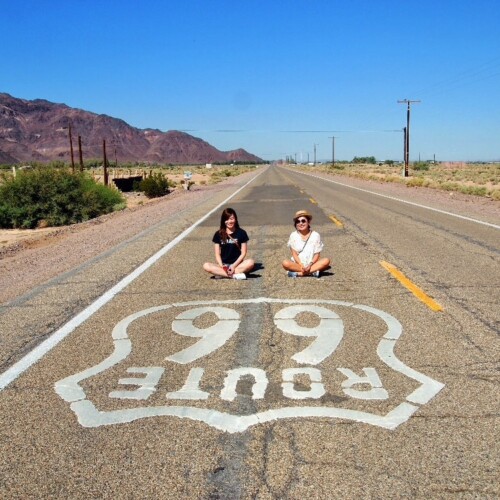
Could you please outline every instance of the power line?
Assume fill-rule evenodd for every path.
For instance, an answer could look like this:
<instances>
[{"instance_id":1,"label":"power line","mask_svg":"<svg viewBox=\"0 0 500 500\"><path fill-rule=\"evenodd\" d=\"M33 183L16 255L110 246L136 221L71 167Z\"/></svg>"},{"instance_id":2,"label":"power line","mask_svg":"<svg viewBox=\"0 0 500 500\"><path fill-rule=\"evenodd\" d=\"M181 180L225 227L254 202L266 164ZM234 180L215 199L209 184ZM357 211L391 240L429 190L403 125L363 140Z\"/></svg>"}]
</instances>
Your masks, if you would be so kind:
<instances>
[{"instance_id":1,"label":"power line","mask_svg":"<svg viewBox=\"0 0 500 500\"><path fill-rule=\"evenodd\" d=\"M401 129L386 129L362 130L364 129L356 130L287 130L265 129L181 129L178 131L185 132L226 133L290 133L294 134L299 133L347 133L351 134L362 133L400 133Z\"/></svg>"},{"instance_id":2,"label":"power line","mask_svg":"<svg viewBox=\"0 0 500 500\"><path fill-rule=\"evenodd\" d=\"M500 75L500 72L497 71L500 66L500 57L496 57L484 63L461 72L451 77L422 88L415 92L416 95L434 95L444 91L448 91L452 88L455 88L463 84L473 83L477 81L482 81L489 78ZM435 92L428 94L426 93L436 88ZM490 71L496 71L493 73L485 74ZM480 76L482 78L475 78Z\"/></svg>"}]
</instances>

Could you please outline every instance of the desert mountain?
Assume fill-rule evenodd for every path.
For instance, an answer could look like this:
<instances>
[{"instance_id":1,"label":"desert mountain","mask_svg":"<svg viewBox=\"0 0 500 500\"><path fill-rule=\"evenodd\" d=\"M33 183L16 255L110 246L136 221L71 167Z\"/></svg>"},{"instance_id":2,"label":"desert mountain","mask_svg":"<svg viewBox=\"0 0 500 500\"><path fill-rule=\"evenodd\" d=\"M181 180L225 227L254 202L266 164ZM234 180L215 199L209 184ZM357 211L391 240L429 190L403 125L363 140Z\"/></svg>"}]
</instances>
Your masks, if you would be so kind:
<instances>
[{"instance_id":1,"label":"desert mountain","mask_svg":"<svg viewBox=\"0 0 500 500\"><path fill-rule=\"evenodd\" d=\"M114 162L115 156L119 162L136 161L156 163L191 164L226 162L263 162L260 158L242 149L231 151L221 151L201 139L179 131L164 132L152 129L140 129L130 126L123 120L78 109L40 99L30 101L13 97L5 93L0 93L0 163L61 160L69 161L70 155L68 128L71 123L75 163L78 162L78 136L81 136L83 159L103 158L102 144L105 139L108 159Z\"/></svg>"}]
</instances>

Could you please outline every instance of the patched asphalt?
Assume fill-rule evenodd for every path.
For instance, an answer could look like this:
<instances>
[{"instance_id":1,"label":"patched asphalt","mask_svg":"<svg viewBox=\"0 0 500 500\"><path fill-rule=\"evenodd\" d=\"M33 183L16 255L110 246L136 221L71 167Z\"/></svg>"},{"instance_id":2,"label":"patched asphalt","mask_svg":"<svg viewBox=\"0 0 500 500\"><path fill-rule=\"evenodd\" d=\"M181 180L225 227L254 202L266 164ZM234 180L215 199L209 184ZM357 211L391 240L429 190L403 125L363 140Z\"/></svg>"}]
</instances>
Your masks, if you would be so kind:
<instances>
[{"instance_id":1,"label":"patched asphalt","mask_svg":"<svg viewBox=\"0 0 500 500\"><path fill-rule=\"evenodd\" d=\"M211 279L201 268L203 261L213 260L212 236L219 223L220 209L208 217L167 253L87 319L42 358L0 392L1 443L0 495L5 498L302 498L498 496L498 335L499 231L355 191L281 168L269 167L224 205L234 208L250 237L249 255L259 264L245 281ZM57 281L43 292L2 312L2 354L4 367L17 360L95 300L154 253L232 194L225 190L214 199L171 218L147 236ZM295 211L304 207L313 213L313 229L319 231L325 244L322 255L332 258L332 267L320 278L288 278L281 266ZM391 262L444 307L442 312L432 311L382 268L381 260ZM341 228L329 216L342 220Z\"/></svg>"}]
</instances>

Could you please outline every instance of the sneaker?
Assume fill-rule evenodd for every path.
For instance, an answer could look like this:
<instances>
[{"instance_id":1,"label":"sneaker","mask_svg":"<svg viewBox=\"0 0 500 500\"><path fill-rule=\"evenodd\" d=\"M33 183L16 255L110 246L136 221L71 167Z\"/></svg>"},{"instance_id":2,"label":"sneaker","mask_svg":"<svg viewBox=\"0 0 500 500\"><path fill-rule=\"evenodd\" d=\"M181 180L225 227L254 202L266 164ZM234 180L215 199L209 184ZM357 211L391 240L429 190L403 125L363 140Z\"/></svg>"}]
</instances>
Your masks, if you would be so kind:
<instances>
[{"instance_id":1,"label":"sneaker","mask_svg":"<svg viewBox=\"0 0 500 500\"><path fill-rule=\"evenodd\" d=\"M233 279L238 280L246 280L247 278L245 273L236 273L234 274L233 275Z\"/></svg>"},{"instance_id":2,"label":"sneaker","mask_svg":"<svg viewBox=\"0 0 500 500\"><path fill-rule=\"evenodd\" d=\"M314 277L319 278L320 274L320 273L319 269L318 271L316 271L310 274Z\"/></svg>"},{"instance_id":3,"label":"sneaker","mask_svg":"<svg viewBox=\"0 0 500 500\"><path fill-rule=\"evenodd\" d=\"M298 277L298 273L297 272L289 271L287 272L287 276L292 278L296 278Z\"/></svg>"}]
</instances>

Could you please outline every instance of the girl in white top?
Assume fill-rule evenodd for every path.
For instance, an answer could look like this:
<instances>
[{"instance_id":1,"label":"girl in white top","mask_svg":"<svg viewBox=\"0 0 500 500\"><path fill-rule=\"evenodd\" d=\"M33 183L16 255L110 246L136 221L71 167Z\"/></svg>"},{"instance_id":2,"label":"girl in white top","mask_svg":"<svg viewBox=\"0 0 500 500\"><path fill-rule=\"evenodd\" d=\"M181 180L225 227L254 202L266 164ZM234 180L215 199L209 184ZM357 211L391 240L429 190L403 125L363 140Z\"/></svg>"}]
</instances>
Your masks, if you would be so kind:
<instances>
[{"instance_id":1,"label":"girl in white top","mask_svg":"<svg viewBox=\"0 0 500 500\"><path fill-rule=\"evenodd\" d=\"M312 276L319 277L321 271L329 267L330 261L328 258L321 258L320 254L323 248L323 244L318 232L312 230L310 226L312 216L307 210L299 210L295 215L293 220L296 230L289 236L288 245L292 254L291 260L284 260L282 264L284 269L288 271L288 276L292 277L305 276Z\"/></svg>"}]
</instances>

